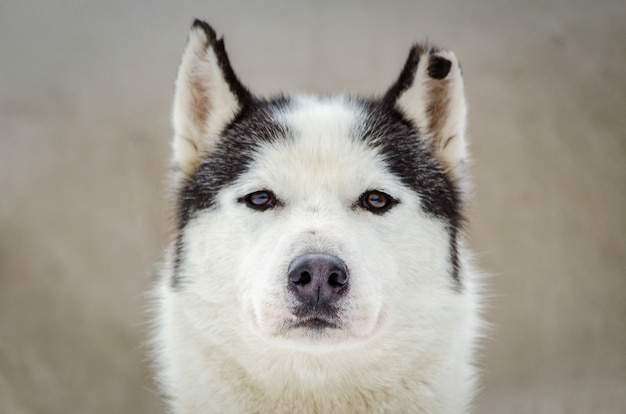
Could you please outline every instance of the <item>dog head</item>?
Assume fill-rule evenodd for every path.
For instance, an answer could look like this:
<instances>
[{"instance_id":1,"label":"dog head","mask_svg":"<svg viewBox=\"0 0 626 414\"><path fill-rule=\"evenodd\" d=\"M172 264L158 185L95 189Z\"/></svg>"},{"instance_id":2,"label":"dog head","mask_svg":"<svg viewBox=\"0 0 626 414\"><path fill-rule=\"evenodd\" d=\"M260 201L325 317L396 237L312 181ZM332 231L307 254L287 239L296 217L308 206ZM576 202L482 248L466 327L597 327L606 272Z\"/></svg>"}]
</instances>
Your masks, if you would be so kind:
<instances>
[{"instance_id":1,"label":"dog head","mask_svg":"<svg viewBox=\"0 0 626 414\"><path fill-rule=\"evenodd\" d=\"M421 44L413 47L398 79L382 97L374 99L296 96L262 99L251 94L232 71L223 42L205 22L194 22L177 78L173 117L174 130L173 157L178 236L173 250L171 288L189 297L189 311L198 326L216 336L242 324L249 335L282 344L322 349L373 340L391 324L431 326L438 324L437 315L463 286L459 270L457 238L462 216L460 181L466 156L464 83L454 54Z\"/></svg>"}]
</instances>

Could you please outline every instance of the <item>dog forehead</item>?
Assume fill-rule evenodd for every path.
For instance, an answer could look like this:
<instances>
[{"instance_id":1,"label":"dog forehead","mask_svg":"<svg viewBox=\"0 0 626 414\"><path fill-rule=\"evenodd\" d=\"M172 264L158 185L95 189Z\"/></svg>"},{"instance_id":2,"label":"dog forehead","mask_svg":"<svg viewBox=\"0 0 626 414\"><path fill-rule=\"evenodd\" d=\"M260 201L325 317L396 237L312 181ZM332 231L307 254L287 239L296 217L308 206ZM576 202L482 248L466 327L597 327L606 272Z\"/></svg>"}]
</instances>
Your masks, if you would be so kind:
<instances>
[{"instance_id":1,"label":"dog forehead","mask_svg":"<svg viewBox=\"0 0 626 414\"><path fill-rule=\"evenodd\" d=\"M345 97L319 98L300 96L294 98L291 105L280 108L275 115L278 122L284 125L289 133L289 139L268 142L260 146L255 169L264 170L271 174L272 180L279 180L283 183L292 182L308 185L321 184L336 187L342 184L354 187L366 186L388 175L382 156L378 150L365 142L360 135L364 118L362 109L359 104Z\"/></svg>"},{"instance_id":2,"label":"dog forehead","mask_svg":"<svg viewBox=\"0 0 626 414\"><path fill-rule=\"evenodd\" d=\"M355 101L343 96L325 97L319 97L303 95L296 95L290 100L291 104L282 107L278 115L286 123L290 126L302 132L312 132L316 131L315 126L320 126L327 132L334 130L338 132L346 132L358 120L361 108L359 104Z\"/></svg>"}]
</instances>

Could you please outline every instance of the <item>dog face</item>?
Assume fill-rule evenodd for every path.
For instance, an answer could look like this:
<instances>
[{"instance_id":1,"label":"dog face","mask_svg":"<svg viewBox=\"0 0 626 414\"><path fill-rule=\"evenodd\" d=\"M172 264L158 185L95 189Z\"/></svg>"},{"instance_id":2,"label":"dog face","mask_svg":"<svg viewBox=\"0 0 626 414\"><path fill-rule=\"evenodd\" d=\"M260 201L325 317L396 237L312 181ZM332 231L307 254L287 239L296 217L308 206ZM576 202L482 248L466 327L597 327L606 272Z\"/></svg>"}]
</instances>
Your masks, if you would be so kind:
<instances>
[{"instance_id":1,"label":"dog face","mask_svg":"<svg viewBox=\"0 0 626 414\"><path fill-rule=\"evenodd\" d=\"M463 286L458 274L457 234L461 219L460 171L465 157L464 125L465 107L459 67L453 54L415 45L399 78L381 99L284 97L268 100L256 98L239 82L228 62L223 43L206 23L195 22L178 75L174 111L174 178L178 216L178 238L173 252L171 288L189 297L189 316L203 332L214 336L226 333L233 326L245 326L239 335L264 338L276 344L320 351L368 341L378 336L389 324L436 326L435 308L444 305Z\"/></svg>"}]
</instances>

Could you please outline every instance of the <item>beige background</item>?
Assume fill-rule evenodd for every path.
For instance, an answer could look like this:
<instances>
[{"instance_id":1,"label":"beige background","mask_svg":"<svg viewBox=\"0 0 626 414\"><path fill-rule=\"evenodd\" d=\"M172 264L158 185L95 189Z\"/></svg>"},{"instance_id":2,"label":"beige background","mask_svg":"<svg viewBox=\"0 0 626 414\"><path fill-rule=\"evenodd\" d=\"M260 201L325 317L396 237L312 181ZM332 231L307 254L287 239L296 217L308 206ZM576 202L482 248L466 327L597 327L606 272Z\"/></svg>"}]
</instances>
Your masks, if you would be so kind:
<instances>
[{"instance_id":1,"label":"beige background","mask_svg":"<svg viewBox=\"0 0 626 414\"><path fill-rule=\"evenodd\" d=\"M344 91L371 94L383 91L399 72L411 42L427 38L456 51L463 64L468 94L476 189L471 211L470 238L482 266L490 273L487 317L494 325L484 349L484 390L476 405L481 413L626 413L626 5L624 1L425 2L324 1L218 2L136 2L121 0L101 2L4 0L0 5L0 413L158 413L158 403L147 375L144 302L152 267L166 241L167 221L164 180L170 134L169 115L174 76L193 16L205 17L226 37L234 67L251 88L262 93L297 90L319 92Z\"/></svg>"}]
</instances>

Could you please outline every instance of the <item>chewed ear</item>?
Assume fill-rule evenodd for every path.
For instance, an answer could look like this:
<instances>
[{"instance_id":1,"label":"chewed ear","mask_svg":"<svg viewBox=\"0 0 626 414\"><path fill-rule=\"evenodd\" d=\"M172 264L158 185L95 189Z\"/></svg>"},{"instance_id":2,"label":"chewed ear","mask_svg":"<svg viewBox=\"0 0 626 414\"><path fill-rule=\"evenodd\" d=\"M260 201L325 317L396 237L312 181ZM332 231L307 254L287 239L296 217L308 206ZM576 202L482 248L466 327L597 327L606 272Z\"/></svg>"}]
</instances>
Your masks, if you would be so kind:
<instances>
[{"instance_id":1,"label":"chewed ear","mask_svg":"<svg viewBox=\"0 0 626 414\"><path fill-rule=\"evenodd\" d=\"M384 100L402 111L404 115L415 123L427 145L449 171L455 172L466 158L466 144L465 135L467 107L465 102L463 81L460 67L454 53L437 49L427 45L417 44L411 50L401 75L384 96Z\"/></svg>"},{"instance_id":2,"label":"chewed ear","mask_svg":"<svg viewBox=\"0 0 626 414\"><path fill-rule=\"evenodd\" d=\"M251 97L250 93L239 81L231 67L224 46L223 39L217 39L215 31L205 22L196 19L192 26L179 69L176 82L173 115L174 138L172 143L174 165L187 174L193 171L203 155L210 151L219 138L221 132L232 120Z\"/></svg>"}]
</instances>

